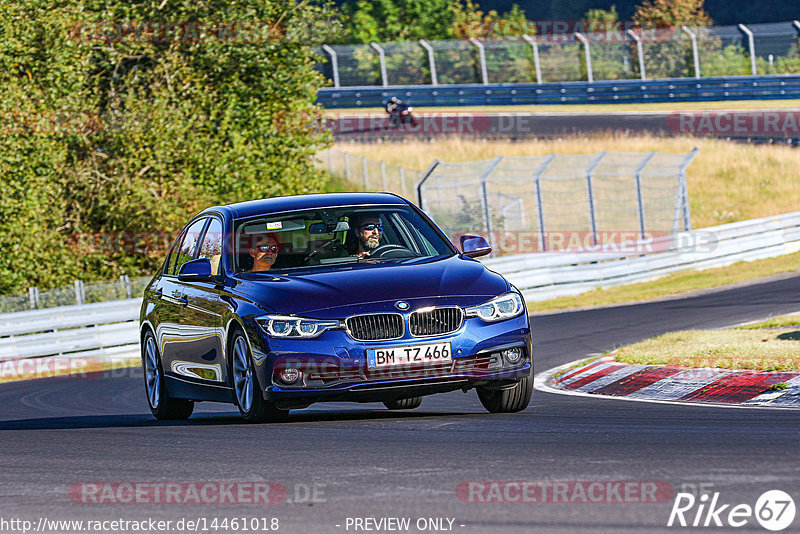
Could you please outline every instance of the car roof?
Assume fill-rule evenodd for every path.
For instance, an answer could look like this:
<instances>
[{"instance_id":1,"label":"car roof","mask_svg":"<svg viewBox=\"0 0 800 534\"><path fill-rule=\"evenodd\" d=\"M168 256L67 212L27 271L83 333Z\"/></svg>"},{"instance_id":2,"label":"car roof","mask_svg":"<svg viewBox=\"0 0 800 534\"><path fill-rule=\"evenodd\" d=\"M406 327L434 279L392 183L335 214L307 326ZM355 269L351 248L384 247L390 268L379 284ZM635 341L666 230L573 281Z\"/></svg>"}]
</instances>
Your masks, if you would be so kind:
<instances>
[{"instance_id":1,"label":"car roof","mask_svg":"<svg viewBox=\"0 0 800 534\"><path fill-rule=\"evenodd\" d=\"M211 212L226 213L233 218L245 218L256 215L325 207L364 205L378 204L387 205L402 205L407 204L406 200L396 195L388 193L322 193L320 194L296 195L255 200L208 208L201 213Z\"/></svg>"}]
</instances>

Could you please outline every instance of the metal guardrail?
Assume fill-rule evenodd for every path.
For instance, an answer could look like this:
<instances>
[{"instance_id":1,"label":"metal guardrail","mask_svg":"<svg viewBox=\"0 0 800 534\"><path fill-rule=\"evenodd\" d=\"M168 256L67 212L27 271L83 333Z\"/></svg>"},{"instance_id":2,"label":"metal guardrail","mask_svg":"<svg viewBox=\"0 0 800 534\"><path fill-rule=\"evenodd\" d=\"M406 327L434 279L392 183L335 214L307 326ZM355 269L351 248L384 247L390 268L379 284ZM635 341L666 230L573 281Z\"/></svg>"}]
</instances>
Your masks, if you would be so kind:
<instances>
[{"instance_id":1,"label":"metal guardrail","mask_svg":"<svg viewBox=\"0 0 800 534\"><path fill-rule=\"evenodd\" d=\"M800 211L783 215L727 224L655 239L648 245L622 245L618 248L635 252L589 252L575 251L559 253L535 253L484 260L487 266L507 277L531 301L543 300L566 296L572 296L596 289L652 280L681 271L721 267L738 262L769 258L800 251ZM664 252L642 253L647 247Z\"/></svg>"},{"instance_id":2,"label":"metal guardrail","mask_svg":"<svg viewBox=\"0 0 800 534\"><path fill-rule=\"evenodd\" d=\"M674 78L642 81L636 80L548 83L488 84L471 84L440 86L418 86L324 88L318 91L317 102L327 108L381 107L388 98L395 96L415 106L532 105L563 104L594 104L706 101L742 100L747 99L785 99L800 98L800 75L738 76L700 78Z\"/></svg>"},{"instance_id":3,"label":"metal guardrail","mask_svg":"<svg viewBox=\"0 0 800 534\"><path fill-rule=\"evenodd\" d=\"M138 331L136 321L142 301L137 298L107 302L57 307L0 315L0 361L61 355L71 357L101 357L105 355L118 355L124 352L138 351Z\"/></svg>"}]
</instances>

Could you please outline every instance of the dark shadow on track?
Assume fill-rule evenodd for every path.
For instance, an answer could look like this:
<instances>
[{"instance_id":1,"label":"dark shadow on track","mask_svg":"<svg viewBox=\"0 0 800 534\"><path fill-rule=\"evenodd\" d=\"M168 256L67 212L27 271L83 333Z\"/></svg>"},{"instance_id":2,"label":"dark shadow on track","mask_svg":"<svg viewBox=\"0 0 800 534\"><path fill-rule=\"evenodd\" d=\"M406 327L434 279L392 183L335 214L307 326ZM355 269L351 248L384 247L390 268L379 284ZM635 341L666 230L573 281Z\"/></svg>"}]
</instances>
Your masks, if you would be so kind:
<instances>
[{"instance_id":1,"label":"dark shadow on track","mask_svg":"<svg viewBox=\"0 0 800 534\"><path fill-rule=\"evenodd\" d=\"M0 421L0 431L9 430L38 430L112 428L175 426L189 427L194 426L243 425L252 426L244 422L238 415L226 414L201 414L193 415L189 420L173 421L158 421L148 414L133 414L36 418ZM264 426L283 426L295 423L357 421L399 419L417 419L472 415L488 416L488 414L478 414L458 412L402 412L369 410L365 411L338 411L312 411L291 413L287 422L270 424L265 422Z\"/></svg>"}]
</instances>

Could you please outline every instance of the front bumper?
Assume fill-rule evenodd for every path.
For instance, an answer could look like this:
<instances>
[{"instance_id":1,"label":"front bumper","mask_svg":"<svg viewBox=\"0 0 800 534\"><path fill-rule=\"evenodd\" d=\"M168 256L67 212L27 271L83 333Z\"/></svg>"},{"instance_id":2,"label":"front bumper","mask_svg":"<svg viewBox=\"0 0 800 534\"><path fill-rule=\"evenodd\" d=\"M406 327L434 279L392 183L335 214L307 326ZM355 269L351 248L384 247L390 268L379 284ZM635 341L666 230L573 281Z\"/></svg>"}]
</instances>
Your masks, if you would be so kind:
<instances>
[{"instance_id":1,"label":"front bumper","mask_svg":"<svg viewBox=\"0 0 800 534\"><path fill-rule=\"evenodd\" d=\"M515 318L495 323L486 323L477 318L467 318L459 330L447 335L427 337L412 337L407 333L403 338L391 341L363 342L355 341L343 330L330 330L311 340L269 338L261 329L257 348L253 342L256 370L266 400L277 402L282 407L302 406L323 401L377 402L476 387L508 387L532 373L533 357L530 323L524 314ZM429 365L406 365L377 369L367 368L366 349L437 343L450 342L453 361ZM524 355L519 363L511 365L498 353L511 347L522 347ZM301 379L292 384L282 383L277 374L287 367L301 370Z\"/></svg>"}]
</instances>

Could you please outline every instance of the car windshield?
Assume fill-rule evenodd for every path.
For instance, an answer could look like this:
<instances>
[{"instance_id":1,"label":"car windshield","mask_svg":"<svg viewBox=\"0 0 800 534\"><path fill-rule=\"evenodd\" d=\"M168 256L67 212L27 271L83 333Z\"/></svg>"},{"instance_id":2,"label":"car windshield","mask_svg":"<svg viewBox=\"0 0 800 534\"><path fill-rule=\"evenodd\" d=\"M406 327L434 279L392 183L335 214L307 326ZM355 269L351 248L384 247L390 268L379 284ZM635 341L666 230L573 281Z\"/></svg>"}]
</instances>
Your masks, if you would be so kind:
<instances>
[{"instance_id":1,"label":"car windshield","mask_svg":"<svg viewBox=\"0 0 800 534\"><path fill-rule=\"evenodd\" d=\"M357 206L353 207L330 207L261 216L235 222L235 272L283 271L322 266L338 267L367 262L374 263L393 262L452 255L453 248L429 223L408 206Z\"/></svg>"}]
</instances>

